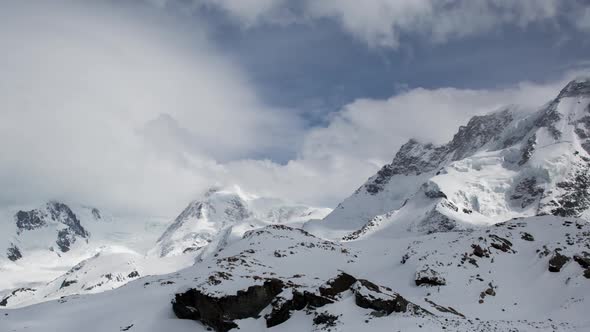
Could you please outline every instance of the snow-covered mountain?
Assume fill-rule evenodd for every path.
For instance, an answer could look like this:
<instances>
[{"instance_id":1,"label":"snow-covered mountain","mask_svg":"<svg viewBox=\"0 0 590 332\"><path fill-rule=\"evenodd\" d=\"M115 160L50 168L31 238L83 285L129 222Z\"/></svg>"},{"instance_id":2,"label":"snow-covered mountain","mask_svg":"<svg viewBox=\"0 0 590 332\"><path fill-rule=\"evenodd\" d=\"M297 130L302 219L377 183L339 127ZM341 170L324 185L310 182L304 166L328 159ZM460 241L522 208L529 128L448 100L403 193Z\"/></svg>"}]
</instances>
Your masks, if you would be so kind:
<instances>
[{"instance_id":1,"label":"snow-covered mountain","mask_svg":"<svg viewBox=\"0 0 590 332\"><path fill-rule=\"evenodd\" d=\"M36 288L62 275L81 261L91 258L100 252L114 248L124 248L142 255L151 247L166 225L158 218L116 218L107 212L89 206L53 201L36 206L8 208L0 211L0 280L0 289Z\"/></svg>"},{"instance_id":2,"label":"snow-covered mountain","mask_svg":"<svg viewBox=\"0 0 590 332\"><path fill-rule=\"evenodd\" d=\"M237 187L229 189L213 188L206 192L201 199L191 202L169 226L159 239L152 253L163 257L190 252L197 252L209 244L219 235L223 233L234 238L241 237L246 231L264 226L268 224L287 224L302 223L312 219L322 219L332 210L324 208L316 208L300 205L289 204L279 199L260 197L245 193Z\"/></svg>"},{"instance_id":3,"label":"snow-covered mountain","mask_svg":"<svg viewBox=\"0 0 590 332\"><path fill-rule=\"evenodd\" d=\"M0 264L0 270L6 279L0 285L0 306L16 307L46 301L68 295L94 293L117 288L140 276L169 273L191 265L196 258L201 259L219 246L225 246L229 242L240 238L246 231L277 223L301 224L313 218L324 218L332 210L289 204L274 198L263 198L248 194L235 187L230 190L212 189L206 192L201 199L190 203L160 236L157 243L153 234L158 228L146 230L136 226L130 230L125 223L138 224L128 220L118 220L111 216L106 216L97 209L80 206L71 207L63 203L50 202L37 209L13 212L16 231L9 244L18 243L19 258L12 260L12 246L7 249L8 264ZM137 232L136 236L152 239L151 249L143 253L129 238L128 231ZM62 229L69 230L70 225L74 225L85 241L75 237L61 239ZM56 251L52 246L70 240L68 249ZM22 236L27 231L36 231L29 237Z\"/></svg>"},{"instance_id":4,"label":"snow-covered mountain","mask_svg":"<svg viewBox=\"0 0 590 332\"><path fill-rule=\"evenodd\" d=\"M54 252L58 255L69 252L72 249L87 244L91 234L85 229L77 215L73 212L69 206L63 203L52 201L38 208L29 210L19 210L10 218L15 222L4 226L7 232L3 233L4 240L0 244L4 246L5 257L12 261L16 261L21 259L29 253L38 250L48 250ZM99 210L95 208L89 208L93 220L90 222L99 222L102 218Z\"/></svg>"},{"instance_id":5,"label":"snow-covered mountain","mask_svg":"<svg viewBox=\"0 0 590 332\"><path fill-rule=\"evenodd\" d=\"M267 329L281 331L590 331L590 318L587 314L590 298L590 167L590 78L570 82L557 97L536 111L528 112L512 106L491 114L473 117L446 145L433 145L411 140L400 148L390 165L386 165L325 218L319 219L328 211L290 205L248 195L236 190L212 190L186 208L166 230L148 256L139 257L125 252L105 252L81 263L40 289L23 287L1 294L0 305L25 305L43 298L56 300L15 309L0 309L0 331L148 331L258 331ZM167 275L149 276L148 268L156 269L163 261L190 258L190 266ZM102 290L122 286L109 292L80 296L88 288Z\"/></svg>"},{"instance_id":6,"label":"snow-covered mountain","mask_svg":"<svg viewBox=\"0 0 590 332\"><path fill-rule=\"evenodd\" d=\"M322 221L309 223L305 229L321 232L329 237L353 240L372 232L388 236L401 236L406 232L434 232L464 229L477 225L490 225L517 217L551 214L566 217L590 217L590 80L580 79L571 82L551 101L536 112L526 113L514 106L486 115L473 117L466 126L462 126L449 143L443 145L425 144L412 139L402 146L391 163L386 165Z\"/></svg>"}]
</instances>

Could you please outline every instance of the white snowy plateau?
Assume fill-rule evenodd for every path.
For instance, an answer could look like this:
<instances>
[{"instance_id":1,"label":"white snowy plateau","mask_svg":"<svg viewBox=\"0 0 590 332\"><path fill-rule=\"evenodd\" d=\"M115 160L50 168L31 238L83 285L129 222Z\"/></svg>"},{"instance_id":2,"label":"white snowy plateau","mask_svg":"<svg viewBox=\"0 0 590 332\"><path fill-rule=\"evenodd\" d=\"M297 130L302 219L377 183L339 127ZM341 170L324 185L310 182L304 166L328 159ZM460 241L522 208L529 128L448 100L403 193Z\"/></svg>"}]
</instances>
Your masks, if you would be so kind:
<instances>
[{"instance_id":1,"label":"white snowy plateau","mask_svg":"<svg viewBox=\"0 0 590 332\"><path fill-rule=\"evenodd\" d=\"M0 331L238 331L360 331L590 331L590 103L590 78L572 80L555 98L533 112L513 106L473 118L444 146L409 140L384 167L333 210L314 208L244 193L238 189L212 189L186 207L173 221L162 218L131 220L110 215L96 208L52 201L40 206L8 209L0 213Z\"/></svg>"}]
</instances>

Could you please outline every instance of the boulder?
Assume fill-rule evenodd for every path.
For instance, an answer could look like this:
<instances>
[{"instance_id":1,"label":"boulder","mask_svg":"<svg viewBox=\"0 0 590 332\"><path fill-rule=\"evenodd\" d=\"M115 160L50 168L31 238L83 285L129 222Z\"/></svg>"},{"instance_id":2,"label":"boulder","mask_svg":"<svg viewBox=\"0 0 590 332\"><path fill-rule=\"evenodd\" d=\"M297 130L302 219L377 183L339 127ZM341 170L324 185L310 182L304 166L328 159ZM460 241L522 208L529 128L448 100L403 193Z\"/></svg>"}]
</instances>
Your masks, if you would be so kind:
<instances>
[{"instance_id":1,"label":"boulder","mask_svg":"<svg viewBox=\"0 0 590 332\"><path fill-rule=\"evenodd\" d=\"M446 281L444 277L442 277L440 273L428 267L424 269L417 272L415 278L415 283L417 286L424 285L435 286L439 286L446 285Z\"/></svg>"},{"instance_id":2,"label":"boulder","mask_svg":"<svg viewBox=\"0 0 590 332\"><path fill-rule=\"evenodd\" d=\"M218 332L225 332L238 326L232 320L257 317L264 308L268 306L277 295L283 291L284 283L278 279L270 279L265 281L262 285L251 286L246 291L239 291L234 295L230 295L222 297L214 297L196 289L191 289L183 293L176 294L173 304L173 310L177 317L183 319L191 319L200 321Z\"/></svg>"},{"instance_id":3,"label":"boulder","mask_svg":"<svg viewBox=\"0 0 590 332\"><path fill-rule=\"evenodd\" d=\"M549 262L548 270L551 272L560 272L561 268L570 260L570 258L557 252L555 252Z\"/></svg>"}]
</instances>

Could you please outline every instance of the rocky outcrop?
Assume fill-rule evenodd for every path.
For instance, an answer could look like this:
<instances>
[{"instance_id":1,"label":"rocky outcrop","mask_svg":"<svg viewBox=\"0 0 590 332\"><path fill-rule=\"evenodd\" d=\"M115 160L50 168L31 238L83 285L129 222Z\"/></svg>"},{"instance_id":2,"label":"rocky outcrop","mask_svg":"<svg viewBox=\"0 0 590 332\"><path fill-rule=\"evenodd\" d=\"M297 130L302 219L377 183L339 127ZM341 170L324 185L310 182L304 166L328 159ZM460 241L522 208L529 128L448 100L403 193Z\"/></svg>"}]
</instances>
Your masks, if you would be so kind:
<instances>
[{"instance_id":1,"label":"rocky outcrop","mask_svg":"<svg viewBox=\"0 0 590 332\"><path fill-rule=\"evenodd\" d=\"M489 245L494 248L503 252L515 252L512 249L513 244L507 239L494 234L490 234L489 236L492 241L494 241Z\"/></svg>"},{"instance_id":2,"label":"rocky outcrop","mask_svg":"<svg viewBox=\"0 0 590 332\"><path fill-rule=\"evenodd\" d=\"M82 225L76 215L67 204L51 201L40 208L27 211L20 210L13 216L16 224L16 235L18 236L26 232L34 231L42 228L51 227L50 235L54 231L58 234L55 243L61 252L68 252L76 241L81 238L87 239L90 235ZM17 248L13 246L13 250L9 249L9 257L18 258Z\"/></svg>"},{"instance_id":3,"label":"rocky outcrop","mask_svg":"<svg viewBox=\"0 0 590 332\"><path fill-rule=\"evenodd\" d=\"M581 267L585 269L589 269L590 267L590 253L586 252L583 252L579 254L575 254L573 257L574 261L578 263Z\"/></svg>"},{"instance_id":4,"label":"rocky outcrop","mask_svg":"<svg viewBox=\"0 0 590 332\"><path fill-rule=\"evenodd\" d=\"M0 307L4 307L8 305L10 298L12 298L18 296L19 293L34 292L36 291L36 289L28 288L17 288L12 291L0 301Z\"/></svg>"},{"instance_id":5,"label":"rocky outcrop","mask_svg":"<svg viewBox=\"0 0 590 332\"><path fill-rule=\"evenodd\" d=\"M590 96L590 79L580 79L578 80L574 80L568 83L561 91L558 96L558 98L569 97Z\"/></svg>"},{"instance_id":6,"label":"rocky outcrop","mask_svg":"<svg viewBox=\"0 0 590 332\"><path fill-rule=\"evenodd\" d=\"M507 110L502 111L480 116L475 116L470 119L466 126L461 126L448 145L448 150L453 151L452 160L460 160L472 154L477 150L493 140L498 139L500 135L506 127L513 119L512 111Z\"/></svg>"},{"instance_id":7,"label":"rocky outcrop","mask_svg":"<svg viewBox=\"0 0 590 332\"><path fill-rule=\"evenodd\" d=\"M557 252L555 252L549 261L548 270L551 272L560 272L562 268L570 259L570 258Z\"/></svg>"},{"instance_id":8,"label":"rocky outcrop","mask_svg":"<svg viewBox=\"0 0 590 332\"><path fill-rule=\"evenodd\" d=\"M411 139L401 147L395 156L391 164L385 165L378 171L376 175L369 179L367 183L363 186L368 193L374 195L382 191L384 187L394 175L416 175L435 170L442 162L448 154L448 150L447 146L436 146L432 144L422 144L415 140Z\"/></svg>"},{"instance_id":9,"label":"rocky outcrop","mask_svg":"<svg viewBox=\"0 0 590 332\"><path fill-rule=\"evenodd\" d=\"M433 286L439 286L446 285L446 281L444 277L438 272L428 267L424 269L416 272L415 280L415 284L418 286L422 285Z\"/></svg>"},{"instance_id":10,"label":"rocky outcrop","mask_svg":"<svg viewBox=\"0 0 590 332\"><path fill-rule=\"evenodd\" d=\"M29 211L18 211L15 216L16 223L17 227L17 235L24 231L37 229L47 225L44 219L45 215L41 211L37 210L31 210Z\"/></svg>"},{"instance_id":11,"label":"rocky outcrop","mask_svg":"<svg viewBox=\"0 0 590 332\"><path fill-rule=\"evenodd\" d=\"M319 291L322 296L330 297L332 298L345 291L349 289L357 280L356 278L351 275L347 274L348 273L341 272L338 276L330 280L324 285L319 288Z\"/></svg>"},{"instance_id":12,"label":"rocky outcrop","mask_svg":"<svg viewBox=\"0 0 590 332\"><path fill-rule=\"evenodd\" d=\"M389 315L394 312L399 312L426 313L426 311L418 306L412 304L400 295L385 287L379 286L373 283L363 279L360 279L350 288L355 296L355 301L356 305L362 308L375 310L374 311L373 315L378 316Z\"/></svg>"},{"instance_id":13,"label":"rocky outcrop","mask_svg":"<svg viewBox=\"0 0 590 332\"><path fill-rule=\"evenodd\" d=\"M19 248L13 243L11 243L11 244L7 250L7 258L12 261L16 261L22 258L22 253L21 253Z\"/></svg>"},{"instance_id":14,"label":"rocky outcrop","mask_svg":"<svg viewBox=\"0 0 590 332\"><path fill-rule=\"evenodd\" d=\"M177 317L184 319L191 319L200 321L210 327L219 332L225 332L238 326L232 320L249 318L258 316L263 309L268 306L277 295L283 291L284 284L281 280L275 279L269 279L261 285L252 286L244 291L238 291L236 295L230 295L223 297L214 297L196 289L191 289L183 293L177 294L172 304L173 310Z\"/></svg>"},{"instance_id":15,"label":"rocky outcrop","mask_svg":"<svg viewBox=\"0 0 590 332\"><path fill-rule=\"evenodd\" d=\"M57 234L57 238L55 242L61 252L66 252L70 250L72 244L76 242L77 238L88 238L89 234L81 224L79 219L69 206L63 203L53 201L46 204L44 207L27 211L18 211L14 216L17 228L17 236L27 231L32 231L43 227L47 227L51 224L56 225L58 229Z\"/></svg>"},{"instance_id":16,"label":"rocky outcrop","mask_svg":"<svg viewBox=\"0 0 590 332\"><path fill-rule=\"evenodd\" d=\"M323 296L308 291L300 292L292 289L291 298L287 299L282 297L278 297L272 302L272 312L265 317L267 327L272 327L280 324L288 320L291 316L293 311L299 311L305 308L319 308L334 302L334 301Z\"/></svg>"},{"instance_id":17,"label":"rocky outcrop","mask_svg":"<svg viewBox=\"0 0 590 332\"><path fill-rule=\"evenodd\" d=\"M282 324L290 318L293 312L305 309L314 310L339 300L338 294L349 291L355 296L355 304L362 308L372 309L375 316L381 316L388 315L394 312L406 312L414 314L423 314L429 312L414 304L409 302L400 295L385 287L377 285L367 280L359 279L343 272L337 276L329 280L315 291L298 289L298 285L284 282L278 279L268 279L262 285L252 286L244 291L238 291L236 295L229 295L221 297L215 297L196 289L191 289L183 293L176 294L172 304L174 312L178 318L196 320L201 322L217 331L225 332L239 326L233 320L256 317L270 304L271 310L264 318L268 328ZM334 322L331 317L329 321ZM323 320L319 318L318 322Z\"/></svg>"},{"instance_id":18,"label":"rocky outcrop","mask_svg":"<svg viewBox=\"0 0 590 332\"><path fill-rule=\"evenodd\" d=\"M544 191L542 187L537 184L537 179L534 177L528 177L521 180L515 187L513 192L511 196L510 195L511 200L515 201L519 204L521 208L526 208L532 204L540 198Z\"/></svg>"},{"instance_id":19,"label":"rocky outcrop","mask_svg":"<svg viewBox=\"0 0 590 332\"><path fill-rule=\"evenodd\" d=\"M590 208L590 164L585 164L583 165L577 165L578 171L572 175L572 180L559 182L556 186L564 192L557 198L556 207L551 210L551 214L563 217L578 217L583 212Z\"/></svg>"}]
</instances>

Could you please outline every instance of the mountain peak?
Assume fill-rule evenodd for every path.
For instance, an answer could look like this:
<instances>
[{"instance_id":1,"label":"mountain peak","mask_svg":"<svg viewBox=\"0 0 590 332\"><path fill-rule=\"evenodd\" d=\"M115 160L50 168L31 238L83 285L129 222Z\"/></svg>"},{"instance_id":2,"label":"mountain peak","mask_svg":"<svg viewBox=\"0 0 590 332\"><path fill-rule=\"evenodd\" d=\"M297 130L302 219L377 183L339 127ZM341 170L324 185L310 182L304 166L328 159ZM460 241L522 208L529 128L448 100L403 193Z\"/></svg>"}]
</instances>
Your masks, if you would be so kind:
<instances>
[{"instance_id":1,"label":"mountain peak","mask_svg":"<svg viewBox=\"0 0 590 332\"><path fill-rule=\"evenodd\" d=\"M311 223L309 227L325 227L329 237L346 236L354 232L367 233L392 226L395 232L414 231L425 228L420 225L428 225L430 229L452 230L504 221L512 218L548 214L572 217L590 216L590 102L590 78L573 80L551 101L534 113L520 114L517 107L508 107L492 113L472 117L466 125L460 127L450 142L443 145L425 144L413 139L402 145L391 163L384 166L352 195L346 199L321 223ZM435 227L444 224L449 227Z\"/></svg>"},{"instance_id":2,"label":"mountain peak","mask_svg":"<svg viewBox=\"0 0 590 332\"><path fill-rule=\"evenodd\" d=\"M573 80L568 83L561 91L558 96L558 98L571 97L579 97L581 96L590 97L590 76L586 77L581 77Z\"/></svg>"}]
</instances>

